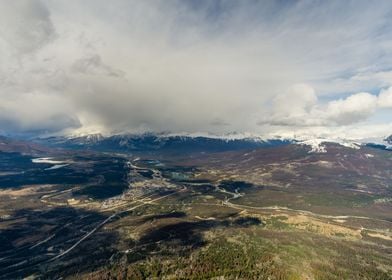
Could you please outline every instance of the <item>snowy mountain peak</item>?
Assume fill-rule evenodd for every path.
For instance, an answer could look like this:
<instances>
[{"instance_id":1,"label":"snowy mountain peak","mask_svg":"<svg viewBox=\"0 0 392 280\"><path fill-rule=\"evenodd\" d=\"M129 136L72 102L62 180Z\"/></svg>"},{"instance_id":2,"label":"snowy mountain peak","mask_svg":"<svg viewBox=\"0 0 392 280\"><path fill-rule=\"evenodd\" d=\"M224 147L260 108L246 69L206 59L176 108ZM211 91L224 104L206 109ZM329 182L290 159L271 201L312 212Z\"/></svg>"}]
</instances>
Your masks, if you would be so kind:
<instances>
[{"instance_id":1,"label":"snowy mountain peak","mask_svg":"<svg viewBox=\"0 0 392 280\"><path fill-rule=\"evenodd\" d=\"M315 138L313 139L301 140L296 142L297 144L302 145L310 146L311 150L310 149L309 153L325 153L327 152L326 143L333 143L338 144L342 146L354 149L360 149L360 148L362 144L361 143L343 139L333 139L319 138Z\"/></svg>"},{"instance_id":2,"label":"snowy mountain peak","mask_svg":"<svg viewBox=\"0 0 392 280\"><path fill-rule=\"evenodd\" d=\"M144 149L160 149L170 147L177 147L180 145L188 145L190 150L197 145L200 148L214 145L214 149L219 150L225 145L229 145L225 150L231 145L239 149L241 147L258 147L271 146L283 144L296 144L310 147L309 153L327 153L327 143L331 143L354 149L358 149L363 145L375 146L387 149L392 149L392 136L372 139L352 140L340 138L322 138L309 136L305 137L290 138L278 136L265 136L248 133L239 133L235 132L227 134L218 135L209 133L174 133L164 132L160 133L146 132L139 134L127 134L103 135L99 133L80 135L71 135L64 137L55 137L49 139L51 143L58 144L76 146L100 147L107 148L135 150Z\"/></svg>"}]
</instances>

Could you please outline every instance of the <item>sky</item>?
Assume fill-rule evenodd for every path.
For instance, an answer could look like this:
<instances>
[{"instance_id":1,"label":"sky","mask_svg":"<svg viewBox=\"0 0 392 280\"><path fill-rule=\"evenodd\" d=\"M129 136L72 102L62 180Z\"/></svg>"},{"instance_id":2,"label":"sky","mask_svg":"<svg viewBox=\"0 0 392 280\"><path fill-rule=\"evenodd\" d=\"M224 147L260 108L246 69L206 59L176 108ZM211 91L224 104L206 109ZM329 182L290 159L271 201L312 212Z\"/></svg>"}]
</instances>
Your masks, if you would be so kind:
<instances>
[{"instance_id":1,"label":"sky","mask_svg":"<svg viewBox=\"0 0 392 280\"><path fill-rule=\"evenodd\" d=\"M291 1L147 0L131 1L77 0L0 0L0 133L37 135L103 133L103 134L153 132L226 134L236 132L267 136L297 137L301 136L336 137L355 139L392 135L392 1Z\"/></svg>"}]
</instances>

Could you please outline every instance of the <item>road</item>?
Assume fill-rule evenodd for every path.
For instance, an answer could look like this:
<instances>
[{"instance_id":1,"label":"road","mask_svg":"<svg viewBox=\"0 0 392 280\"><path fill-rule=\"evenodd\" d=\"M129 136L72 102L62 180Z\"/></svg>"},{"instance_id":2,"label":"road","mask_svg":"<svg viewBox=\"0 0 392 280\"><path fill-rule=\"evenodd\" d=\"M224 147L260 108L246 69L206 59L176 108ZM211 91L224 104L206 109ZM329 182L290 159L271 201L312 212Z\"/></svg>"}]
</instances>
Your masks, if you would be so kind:
<instances>
[{"instance_id":1,"label":"road","mask_svg":"<svg viewBox=\"0 0 392 280\"><path fill-rule=\"evenodd\" d=\"M151 204L155 202L175 194L183 191L186 189L181 189L179 190L173 191L172 193L162 196L152 200L146 202L142 200L138 201L143 203L138 205L137 205L122 211L120 211L111 215L86 234L73 245L69 248L56 256L50 259L49 262L56 260L62 257L70 252L74 249L104 225L110 221L117 216L127 212L132 211L146 204Z\"/></svg>"}]
</instances>

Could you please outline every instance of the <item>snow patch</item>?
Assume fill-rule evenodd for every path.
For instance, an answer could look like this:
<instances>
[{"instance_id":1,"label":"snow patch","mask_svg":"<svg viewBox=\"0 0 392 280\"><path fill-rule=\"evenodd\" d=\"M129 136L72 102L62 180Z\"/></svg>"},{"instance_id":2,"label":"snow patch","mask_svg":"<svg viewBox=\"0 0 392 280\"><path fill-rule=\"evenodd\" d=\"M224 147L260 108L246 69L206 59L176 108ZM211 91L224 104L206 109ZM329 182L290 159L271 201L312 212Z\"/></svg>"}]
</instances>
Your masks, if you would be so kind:
<instances>
[{"instance_id":1,"label":"snow patch","mask_svg":"<svg viewBox=\"0 0 392 280\"><path fill-rule=\"evenodd\" d=\"M360 149L361 145L360 143L354 142L349 140L339 139L334 139L314 138L316 139L312 139L302 140L298 141L297 144L302 145L310 146L311 150L310 149L309 153L326 153L327 151L325 144L328 143L333 143L338 144L345 147L353 149Z\"/></svg>"},{"instance_id":2,"label":"snow patch","mask_svg":"<svg viewBox=\"0 0 392 280\"><path fill-rule=\"evenodd\" d=\"M325 141L322 139L309 139L311 140L307 140L298 142L298 144L303 145L310 146L311 150L310 149L309 153L325 153L327 152L326 148L323 144Z\"/></svg>"},{"instance_id":3,"label":"snow patch","mask_svg":"<svg viewBox=\"0 0 392 280\"><path fill-rule=\"evenodd\" d=\"M68 164L57 164L55 165L45 169L46 170L53 170L61 168L70 165Z\"/></svg>"},{"instance_id":4,"label":"snow patch","mask_svg":"<svg viewBox=\"0 0 392 280\"><path fill-rule=\"evenodd\" d=\"M33 164L34 163L41 164L51 164L53 165L49 167L44 169L45 170L55 170L70 165L71 161L64 161L56 160L50 157L44 157L42 158L36 158L32 159Z\"/></svg>"},{"instance_id":5,"label":"snow patch","mask_svg":"<svg viewBox=\"0 0 392 280\"><path fill-rule=\"evenodd\" d=\"M32 162L34 163L38 163L55 164L62 164L66 162L62 161L54 160L53 159L49 157L45 157L43 158L38 158L32 159Z\"/></svg>"},{"instance_id":6,"label":"snow patch","mask_svg":"<svg viewBox=\"0 0 392 280\"><path fill-rule=\"evenodd\" d=\"M337 143L343 146L354 149L360 149L361 145L360 143L352 142L345 141L342 141L338 142L334 142Z\"/></svg>"}]
</instances>

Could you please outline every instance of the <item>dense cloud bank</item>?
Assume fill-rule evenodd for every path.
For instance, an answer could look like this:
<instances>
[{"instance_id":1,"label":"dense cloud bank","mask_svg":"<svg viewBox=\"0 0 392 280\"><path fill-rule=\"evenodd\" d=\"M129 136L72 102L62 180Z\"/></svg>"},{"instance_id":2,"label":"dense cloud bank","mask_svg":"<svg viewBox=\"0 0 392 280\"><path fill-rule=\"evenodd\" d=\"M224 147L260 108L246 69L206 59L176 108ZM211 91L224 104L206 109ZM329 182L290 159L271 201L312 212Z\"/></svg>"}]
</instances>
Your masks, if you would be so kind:
<instances>
[{"instance_id":1,"label":"dense cloud bank","mask_svg":"<svg viewBox=\"0 0 392 280\"><path fill-rule=\"evenodd\" d=\"M0 0L0 126L3 133L31 133L126 132L153 131L226 133L231 131L250 132L269 135L293 133L336 133L340 131L359 135L362 127L365 133L390 133L392 98L392 54L392 20L390 16L392 5L390 1L378 1L376 6L367 1L223 1L113 1L93 0L88 1L16 0L12 1Z\"/></svg>"}]
</instances>

